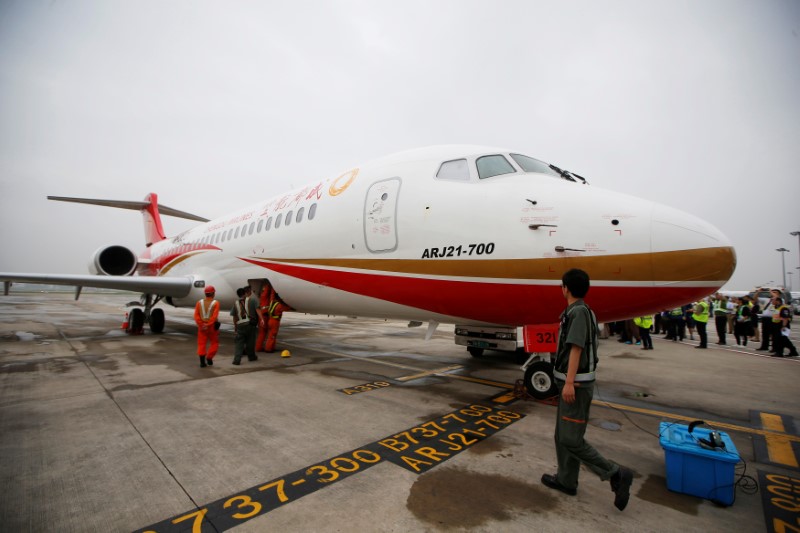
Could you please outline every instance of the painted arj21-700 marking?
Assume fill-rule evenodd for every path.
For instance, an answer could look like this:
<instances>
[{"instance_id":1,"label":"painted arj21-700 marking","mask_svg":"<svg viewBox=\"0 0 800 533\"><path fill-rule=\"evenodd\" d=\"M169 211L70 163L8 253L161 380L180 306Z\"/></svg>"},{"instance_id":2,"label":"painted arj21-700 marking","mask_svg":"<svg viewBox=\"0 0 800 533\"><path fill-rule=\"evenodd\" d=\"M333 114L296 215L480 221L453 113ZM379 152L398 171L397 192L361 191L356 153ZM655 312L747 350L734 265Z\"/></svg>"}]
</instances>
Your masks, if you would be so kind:
<instances>
[{"instance_id":1,"label":"painted arj21-700 marking","mask_svg":"<svg viewBox=\"0 0 800 533\"><path fill-rule=\"evenodd\" d=\"M141 210L145 220L146 249L138 256L121 246L102 248L92 258L92 276L2 273L1 280L118 288L144 293L148 317L160 299L177 306L191 306L202 297L204 285L215 285L222 306L232 305L236 289L250 280L267 279L286 303L300 312L465 324L518 326L555 323L564 303L559 286L562 273L573 266L585 269L593 280L587 300L602 321L626 318L690 302L717 290L732 276L736 255L728 239L719 230L695 216L650 201L589 186L579 176L510 150L471 146L439 146L405 152L379 159L212 221L158 205L155 193L140 202L58 198L54 199ZM166 238L159 214L192 218L203 223L173 238Z\"/></svg>"}]
</instances>

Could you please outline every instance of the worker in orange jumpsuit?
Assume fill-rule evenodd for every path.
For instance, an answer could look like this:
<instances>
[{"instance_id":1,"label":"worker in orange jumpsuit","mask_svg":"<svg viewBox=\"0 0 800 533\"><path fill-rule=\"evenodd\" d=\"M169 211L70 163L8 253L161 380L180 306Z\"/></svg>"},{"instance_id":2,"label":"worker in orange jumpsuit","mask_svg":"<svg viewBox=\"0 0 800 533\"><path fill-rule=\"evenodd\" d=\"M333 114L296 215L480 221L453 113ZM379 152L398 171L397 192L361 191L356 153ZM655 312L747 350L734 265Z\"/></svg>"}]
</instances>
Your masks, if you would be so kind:
<instances>
[{"instance_id":1,"label":"worker in orange jumpsuit","mask_svg":"<svg viewBox=\"0 0 800 533\"><path fill-rule=\"evenodd\" d=\"M219 324L218 320L219 310L219 303L214 299L215 293L215 288L210 285L204 289L205 298L198 301L195 306L194 319L198 327L198 353L201 367L213 366L213 359L217 352L219 346L218 333Z\"/></svg>"},{"instance_id":2,"label":"worker in orange jumpsuit","mask_svg":"<svg viewBox=\"0 0 800 533\"><path fill-rule=\"evenodd\" d=\"M267 312L271 304L274 297L274 292L269 282L265 281L262 285L257 309L257 313L259 318L258 333L255 346L256 346L255 350L259 352L266 352L265 343L267 338L268 320Z\"/></svg>"},{"instance_id":3,"label":"worker in orange jumpsuit","mask_svg":"<svg viewBox=\"0 0 800 533\"><path fill-rule=\"evenodd\" d=\"M269 307L267 314L268 318L268 323L267 327L268 331L268 336L266 344L266 349L267 353L274 353L278 333L283 312L292 309L283 302L277 294L275 294L272 302Z\"/></svg>"}]
</instances>

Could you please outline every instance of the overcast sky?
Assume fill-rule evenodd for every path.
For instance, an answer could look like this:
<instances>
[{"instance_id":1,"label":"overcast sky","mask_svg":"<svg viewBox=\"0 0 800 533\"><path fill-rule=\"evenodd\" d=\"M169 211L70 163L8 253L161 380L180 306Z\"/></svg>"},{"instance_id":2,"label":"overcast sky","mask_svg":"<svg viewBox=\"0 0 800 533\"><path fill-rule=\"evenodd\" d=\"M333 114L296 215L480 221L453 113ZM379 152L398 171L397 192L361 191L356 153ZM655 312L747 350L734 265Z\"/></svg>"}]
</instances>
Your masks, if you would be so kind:
<instances>
[{"instance_id":1,"label":"overcast sky","mask_svg":"<svg viewBox=\"0 0 800 533\"><path fill-rule=\"evenodd\" d=\"M84 274L89 257L100 245L123 244L139 252L144 246L141 217L137 212L46 201L47 195L139 200L152 190L164 205L212 218L388 153L431 144L481 144L511 148L580 173L593 185L654 200L700 215L733 239L739 265L727 289L743 289L782 278L780 247L788 248L786 267L798 288L798 239L788 234L800 229L800 7L798 0L440 1L282 2L2 0L0 8L0 270ZM191 222L164 217L165 229L170 236L192 226Z\"/></svg>"}]
</instances>

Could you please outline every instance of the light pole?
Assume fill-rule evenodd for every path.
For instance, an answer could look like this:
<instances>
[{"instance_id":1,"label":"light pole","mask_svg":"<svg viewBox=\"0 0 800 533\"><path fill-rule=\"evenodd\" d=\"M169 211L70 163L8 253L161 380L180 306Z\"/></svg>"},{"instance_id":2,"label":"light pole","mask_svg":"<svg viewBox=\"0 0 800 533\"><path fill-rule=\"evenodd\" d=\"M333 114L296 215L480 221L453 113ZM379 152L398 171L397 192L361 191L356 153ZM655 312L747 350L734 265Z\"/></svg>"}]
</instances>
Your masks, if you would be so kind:
<instances>
[{"instance_id":1,"label":"light pole","mask_svg":"<svg viewBox=\"0 0 800 533\"><path fill-rule=\"evenodd\" d=\"M785 260L785 253L791 251L787 249L782 247L778 249L776 249L776 251L781 252L782 261L783 281L783 287L785 290L786 286L786 281Z\"/></svg>"},{"instance_id":2,"label":"light pole","mask_svg":"<svg viewBox=\"0 0 800 533\"><path fill-rule=\"evenodd\" d=\"M786 286L786 290L790 295L793 287L792 278L793 272L789 271L785 273L789 276L789 283L787 287Z\"/></svg>"},{"instance_id":3,"label":"light pole","mask_svg":"<svg viewBox=\"0 0 800 533\"><path fill-rule=\"evenodd\" d=\"M790 235L798 237L798 253L800 257L800 231L794 231L789 233L791 234ZM800 270L800 266L796 267ZM800 265L800 263L798 263L799 265Z\"/></svg>"}]
</instances>

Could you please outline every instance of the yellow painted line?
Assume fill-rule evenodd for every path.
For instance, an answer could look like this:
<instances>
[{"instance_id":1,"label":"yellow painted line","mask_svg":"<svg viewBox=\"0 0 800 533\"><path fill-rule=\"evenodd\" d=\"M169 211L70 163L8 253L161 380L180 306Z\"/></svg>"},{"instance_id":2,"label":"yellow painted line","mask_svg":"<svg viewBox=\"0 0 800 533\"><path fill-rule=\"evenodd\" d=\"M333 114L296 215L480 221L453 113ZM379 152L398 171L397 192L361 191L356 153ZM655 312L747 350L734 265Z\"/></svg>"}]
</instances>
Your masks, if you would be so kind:
<instances>
[{"instance_id":1,"label":"yellow painted line","mask_svg":"<svg viewBox=\"0 0 800 533\"><path fill-rule=\"evenodd\" d=\"M513 393L508 393L494 398L493 401L494 402L503 404L508 403L516 398L515 394L512 392Z\"/></svg>"},{"instance_id":2,"label":"yellow painted line","mask_svg":"<svg viewBox=\"0 0 800 533\"><path fill-rule=\"evenodd\" d=\"M760 417L763 428L772 431L783 433L785 433L785 428L781 416L769 413L765 413L761 412Z\"/></svg>"},{"instance_id":3,"label":"yellow painted line","mask_svg":"<svg viewBox=\"0 0 800 533\"><path fill-rule=\"evenodd\" d=\"M787 436L767 435L765 438L769 460L773 463L784 465L797 468L799 465L790 441Z\"/></svg>"},{"instance_id":4,"label":"yellow painted line","mask_svg":"<svg viewBox=\"0 0 800 533\"><path fill-rule=\"evenodd\" d=\"M732 431L761 435L765 437L782 437L791 442L800 442L800 436L781 434L769 430L752 428L714 421L706 421L707 425L712 426L718 429L726 429ZM597 405L614 409L638 413L653 416L686 421L690 422L698 419L695 417L690 417L664 412L612 403L598 400L592 402Z\"/></svg>"},{"instance_id":5,"label":"yellow painted line","mask_svg":"<svg viewBox=\"0 0 800 533\"><path fill-rule=\"evenodd\" d=\"M785 436L769 435L765 437L769 460L774 463L797 468L799 465L790 441ZM781 416L769 413L760 413L762 425L765 429L781 433L785 433L785 428Z\"/></svg>"},{"instance_id":6,"label":"yellow painted line","mask_svg":"<svg viewBox=\"0 0 800 533\"><path fill-rule=\"evenodd\" d=\"M395 378L393 378L397 381L403 382L421 378L436 374L459 369L464 367L460 365L451 365L451 366L425 371L412 375Z\"/></svg>"},{"instance_id":7,"label":"yellow painted line","mask_svg":"<svg viewBox=\"0 0 800 533\"><path fill-rule=\"evenodd\" d=\"M497 382L483 379L479 378L475 378L467 376L463 376L454 374L444 374L448 377L465 381L473 382L486 385L491 386L513 390L514 386L506 383Z\"/></svg>"}]
</instances>

